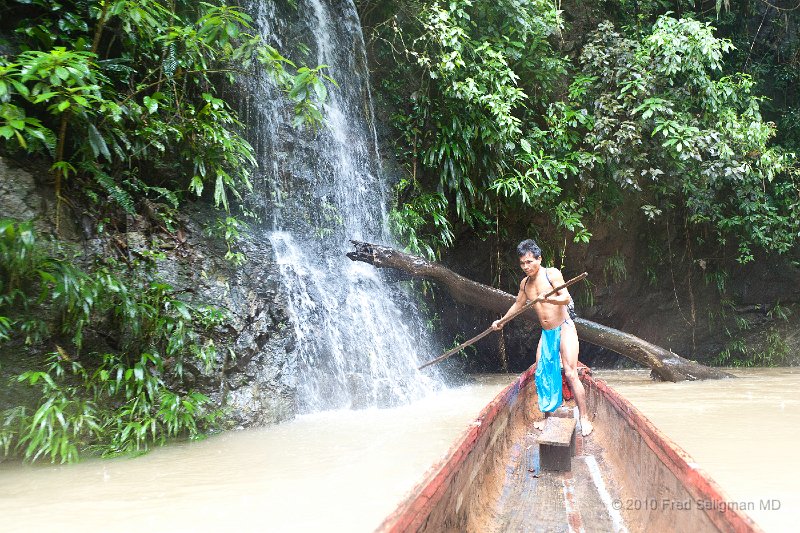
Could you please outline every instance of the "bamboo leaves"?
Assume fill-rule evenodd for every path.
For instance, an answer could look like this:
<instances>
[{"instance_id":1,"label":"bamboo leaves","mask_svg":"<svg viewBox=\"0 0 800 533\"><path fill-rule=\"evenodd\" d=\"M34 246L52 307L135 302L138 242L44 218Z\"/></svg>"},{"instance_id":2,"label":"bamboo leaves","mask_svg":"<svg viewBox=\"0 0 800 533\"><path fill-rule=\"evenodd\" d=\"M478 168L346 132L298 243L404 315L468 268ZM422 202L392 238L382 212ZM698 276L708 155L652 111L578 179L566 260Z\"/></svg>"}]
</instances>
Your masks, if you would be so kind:
<instances>
[{"instance_id":1,"label":"bamboo leaves","mask_svg":"<svg viewBox=\"0 0 800 533\"><path fill-rule=\"evenodd\" d=\"M183 435L194 437L216 417L208 398L184 387L184 365L200 366L210 373L216 359L216 350L204 332L224 322L225 316L220 310L194 306L175 297L170 286L158 280L143 267L126 277L111 263L99 268L91 277L62 258L43 253L29 225L0 221L0 280L9 280L0 284L0 343L17 338L34 344L50 336L54 326L70 344L56 345L45 368L21 372L16 381L38 393L39 401L33 408L23 407L5 410L0 418L0 448L7 454L18 453L30 461L45 457L51 461L72 462L89 449L108 455L141 451L170 437ZM105 351L85 350L84 337L89 333L97 344L100 329L105 343L118 349ZM59 318L52 324L41 319L47 309Z\"/></svg>"}]
</instances>

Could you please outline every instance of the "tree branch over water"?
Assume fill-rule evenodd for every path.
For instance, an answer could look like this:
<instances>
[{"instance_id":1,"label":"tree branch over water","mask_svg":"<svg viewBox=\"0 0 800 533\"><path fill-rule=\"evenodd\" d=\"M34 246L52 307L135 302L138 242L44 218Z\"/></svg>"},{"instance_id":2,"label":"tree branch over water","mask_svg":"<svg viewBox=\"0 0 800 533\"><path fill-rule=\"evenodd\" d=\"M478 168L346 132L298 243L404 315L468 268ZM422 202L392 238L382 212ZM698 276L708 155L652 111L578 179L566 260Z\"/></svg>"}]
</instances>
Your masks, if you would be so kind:
<instances>
[{"instance_id":1,"label":"tree branch over water","mask_svg":"<svg viewBox=\"0 0 800 533\"><path fill-rule=\"evenodd\" d=\"M365 262L379 268L396 269L415 277L433 281L445 288L456 301L502 314L512 305L515 299L513 295L468 279L437 263L387 247L358 241L351 241L356 250L347 254L351 260ZM583 341L611 350L651 369L651 376L656 379L675 382L686 380L721 379L734 376L718 369L712 368L684 358L670 351L627 333L578 317L575 321L579 337ZM521 315L521 319L530 321L538 326L538 320L533 310Z\"/></svg>"}]
</instances>

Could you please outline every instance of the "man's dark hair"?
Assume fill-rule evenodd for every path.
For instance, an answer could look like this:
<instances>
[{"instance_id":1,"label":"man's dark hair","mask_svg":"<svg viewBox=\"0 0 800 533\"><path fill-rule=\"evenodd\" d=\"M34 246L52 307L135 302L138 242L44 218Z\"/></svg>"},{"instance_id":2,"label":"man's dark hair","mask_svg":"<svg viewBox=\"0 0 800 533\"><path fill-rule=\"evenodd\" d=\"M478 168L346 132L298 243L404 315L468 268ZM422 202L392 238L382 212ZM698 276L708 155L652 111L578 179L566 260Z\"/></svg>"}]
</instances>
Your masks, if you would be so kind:
<instances>
[{"instance_id":1,"label":"man's dark hair","mask_svg":"<svg viewBox=\"0 0 800 533\"><path fill-rule=\"evenodd\" d=\"M519 243L517 247L517 251L519 256L521 257L525 255L529 252L533 254L534 258L538 258L542 256L542 252L540 247L538 246L536 242L531 239L527 239Z\"/></svg>"}]
</instances>

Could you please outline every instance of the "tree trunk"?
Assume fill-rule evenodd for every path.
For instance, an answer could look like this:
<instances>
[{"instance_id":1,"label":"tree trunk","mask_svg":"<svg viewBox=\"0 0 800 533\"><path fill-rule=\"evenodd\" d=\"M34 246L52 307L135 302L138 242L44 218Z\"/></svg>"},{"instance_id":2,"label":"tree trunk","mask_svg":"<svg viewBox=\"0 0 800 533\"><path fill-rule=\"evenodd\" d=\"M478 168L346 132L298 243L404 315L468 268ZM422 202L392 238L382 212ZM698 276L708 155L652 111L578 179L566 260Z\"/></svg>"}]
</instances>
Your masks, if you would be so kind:
<instances>
[{"instance_id":1,"label":"tree trunk","mask_svg":"<svg viewBox=\"0 0 800 533\"><path fill-rule=\"evenodd\" d=\"M503 291L473 281L453 272L440 264L430 262L420 257L407 254L391 248L352 240L356 251L346 254L351 260L365 262L380 268L396 269L412 276L436 282L444 287L456 301L496 312L501 315L514 303L515 297ZM674 381L729 378L731 374L686 359L670 351L631 335L581 318L575 320L579 339L613 351L651 369L651 375L655 380ZM539 325L536 315L531 309L520 317Z\"/></svg>"}]
</instances>

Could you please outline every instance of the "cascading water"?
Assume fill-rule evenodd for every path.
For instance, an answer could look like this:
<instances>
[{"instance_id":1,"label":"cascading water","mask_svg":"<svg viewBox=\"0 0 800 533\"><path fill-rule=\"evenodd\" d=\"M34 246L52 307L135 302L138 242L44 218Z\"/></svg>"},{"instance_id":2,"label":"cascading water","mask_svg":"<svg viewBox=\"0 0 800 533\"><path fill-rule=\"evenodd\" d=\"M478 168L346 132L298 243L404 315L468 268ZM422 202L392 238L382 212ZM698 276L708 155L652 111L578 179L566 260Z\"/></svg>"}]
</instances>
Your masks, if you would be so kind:
<instances>
[{"instance_id":1,"label":"cascading water","mask_svg":"<svg viewBox=\"0 0 800 533\"><path fill-rule=\"evenodd\" d=\"M281 47L302 35L310 53L304 60L311 65L328 64L327 74L337 81L339 87L331 87L323 112L325 123L316 132L293 128L291 107L266 79L251 80L247 120L258 131L254 141L262 174L255 181L262 194L261 203L273 225L267 236L277 257L298 342L299 362L298 403L301 411L391 405L421 397L439 385L435 372L417 372L418 363L436 352L423 337L424 328L406 294L384 280L375 268L346 259L350 239L392 244L387 227L386 194L375 133L364 44L357 12L351 0L300 0L295 9L283 12L271 1L253 5L257 26L269 42Z\"/></svg>"}]
</instances>

